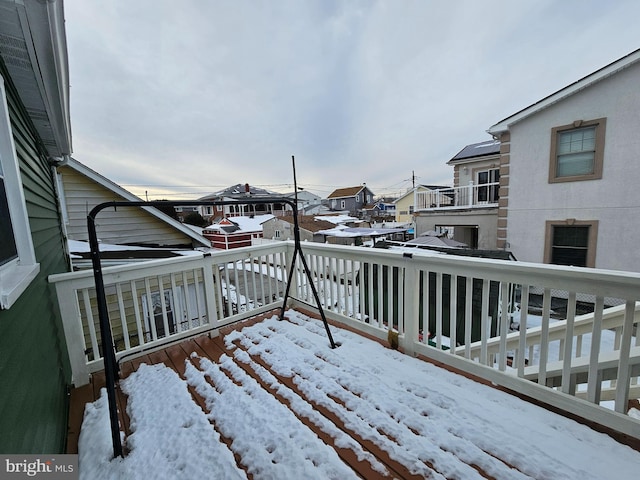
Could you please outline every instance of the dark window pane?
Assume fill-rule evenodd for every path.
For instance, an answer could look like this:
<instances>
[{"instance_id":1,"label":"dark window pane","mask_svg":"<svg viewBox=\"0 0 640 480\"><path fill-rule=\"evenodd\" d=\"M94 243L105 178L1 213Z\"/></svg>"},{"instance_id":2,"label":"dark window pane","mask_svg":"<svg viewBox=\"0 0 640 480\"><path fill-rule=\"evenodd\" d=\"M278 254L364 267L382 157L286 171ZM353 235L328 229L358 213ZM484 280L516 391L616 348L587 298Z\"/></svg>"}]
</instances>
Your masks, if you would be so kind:
<instances>
[{"instance_id":1,"label":"dark window pane","mask_svg":"<svg viewBox=\"0 0 640 480\"><path fill-rule=\"evenodd\" d=\"M2 265L16 258L17 258L17 251L12 224L10 217L7 199L4 182L4 178L0 177L0 265Z\"/></svg>"},{"instance_id":2,"label":"dark window pane","mask_svg":"<svg viewBox=\"0 0 640 480\"><path fill-rule=\"evenodd\" d=\"M555 226L553 229L553 242L551 256L551 263L562 265L587 266L587 260L589 233L589 226Z\"/></svg>"},{"instance_id":3,"label":"dark window pane","mask_svg":"<svg viewBox=\"0 0 640 480\"><path fill-rule=\"evenodd\" d=\"M588 247L589 226L555 226L553 234L553 246L577 247L581 247L585 248Z\"/></svg>"}]
</instances>

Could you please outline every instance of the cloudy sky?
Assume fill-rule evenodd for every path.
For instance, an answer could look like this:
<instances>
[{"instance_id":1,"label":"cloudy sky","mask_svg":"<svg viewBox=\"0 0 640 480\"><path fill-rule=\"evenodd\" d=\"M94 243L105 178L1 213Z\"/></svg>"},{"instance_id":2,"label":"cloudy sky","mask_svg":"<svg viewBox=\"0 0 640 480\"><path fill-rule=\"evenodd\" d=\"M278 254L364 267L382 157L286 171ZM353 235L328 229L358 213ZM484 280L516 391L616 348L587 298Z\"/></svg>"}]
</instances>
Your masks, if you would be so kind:
<instances>
[{"instance_id":1,"label":"cloudy sky","mask_svg":"<svg viewBox=\"0 0 640 480\"><path fill-rule=\"evenodd\" d=\"M298 185L323 197L336 188L366 183L377 195L399 194L411 186L414 171L417 183L452 184L453 171L445 163L467 144L491 139L485 131L500 120L640 47L640 3L635 0L365 0L178 0L64 0L70 68L74 158L140 196L171 199L195 198L239 182L279 191L291 190L293 181L291 155L295 155Z\"/></svg>"}]
</instances>

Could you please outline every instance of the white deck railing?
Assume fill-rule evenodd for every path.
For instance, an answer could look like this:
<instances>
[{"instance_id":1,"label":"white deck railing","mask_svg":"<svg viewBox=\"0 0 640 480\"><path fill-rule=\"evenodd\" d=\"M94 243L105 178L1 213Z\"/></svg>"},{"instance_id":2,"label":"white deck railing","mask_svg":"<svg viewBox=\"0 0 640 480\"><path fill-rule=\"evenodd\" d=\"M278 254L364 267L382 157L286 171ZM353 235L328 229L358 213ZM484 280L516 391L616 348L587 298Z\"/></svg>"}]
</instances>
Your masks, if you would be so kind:
<instances>
[{"instance_id":1,"label":"white deck railing","mask_svg":"<svg viewBox=\"0 0 640 480\"><path fill-rule=\"evenodd\" d=\"M499 183L477 184L471 181L468 185L464 186L422 191L415 191L414 198L415 211L442 210L496 207L498 206L498 199Z\"/></svg>"},{"instance_id":2,"label":"white deck railing","mask_svg":"<svg viewBox=\"0 0 640 480\"><path fill-rule=\"evenodd\" d=\"M639 397L638 380L640 369L639 311L636 302L640 301L640 274L470 258L344 246L304 243L302 248L315 286L327 317L386 341L389 327L398 331L400 347L408 354L424 356L640 439L640 422L625 415L628 399ZM114 340L118 359L198 333L212 331L231 322L281 306L293 250L293 242L282 242L201 256L156 261L104 268L104 279ZM101 347L91 271L56 275L49 278L56 285L76 385L88 381L90 373L101 368ZM298 259L290 289L291 307L315 306L310 285ZM595 405L612 399L615 412Z\"/></svg>"}]
</instances>

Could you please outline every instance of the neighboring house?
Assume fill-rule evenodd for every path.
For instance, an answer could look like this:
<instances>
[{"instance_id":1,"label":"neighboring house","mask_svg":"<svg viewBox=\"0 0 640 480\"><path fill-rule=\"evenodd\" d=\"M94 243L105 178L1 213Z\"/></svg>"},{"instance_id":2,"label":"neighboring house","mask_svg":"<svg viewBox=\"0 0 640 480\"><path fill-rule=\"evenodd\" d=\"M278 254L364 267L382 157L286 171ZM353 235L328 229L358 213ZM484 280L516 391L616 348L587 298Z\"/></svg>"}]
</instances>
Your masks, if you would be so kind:
<instances>
[{"instance_id":1,"label":"neighboring house","mask_svg":"<svg viewBox=\"0 0 640 480\"><path fill-rule=\"evenodd\" d=\"M213 206L189 207L181 207L177 208L178 214L182 221L190 212L196 211L201 214L206 221L213 223L226 217L270 214L277 215L282 215L293 210L290 206L281 202L269 202L262 204L229 205ZM254 199L258 199L269 200L269 198L278 198L286 197L287 195L267 190L246 184L236 184L225 189L202 197L197 200L202 201L235 201L249 198Z\"/></svg>"},{"instance_id":2,"label":"neighboring house","mask_svg":"<svg viewBox=\"0 0 640 480\"><path fill-rule=\"evenodd\" d=\"M447 163L454 167L454 187L418 191L414 193L416 234L420 234L427 231L453 231L454 240L467 244L471 249L494 250L498 247L496 234L498 219L500 164L500 142L493 140L467 145Z\"/></svg>"},{"instance_id":3,"label":"neighboring house","mask_svg":"<svg viewBox=\"0 0 640 480\"><path fill-rule=\"evenodd\" d=\"M500 193L497 235L498 247L510 250L518 260L640 272L640 250L638 246L640 207L638 184L640 176L640 143L637 138L640 127L640 49L556 92L492 126L488 132L501 141L500 168Z\"/></svg>"},{"instance_id":4,"label":"neighboring house","mask_svg":"<svg viewBox=\"0 0 640 480\"><path fill-rule=\"evenodd\" d=\"M321 197L310 192L306 190L299 190L297 193L297 207L299 212L300 212L309 207L320 206L322 202ZM296 200L296 196L295 192L292 192L281 195L292 200Z\"/></svg>"},{"instance_id":5,"label":"neighboring house","mask_svg":"<svg viewBox=\"0 0 640 480\"><path fill-rule=\"evenodd\" d=\"M415 192L422 192L432 190L442 190L450 188L446 186L424 185L419 185L409 190L394 201L395 207L395 221L398 223L407 223L405 224L413 223L414 219L415 201Z\"/></svg>"},{"instance_id":6,"label":"neighboring house","mask_svg":"<svg viewBox=\"0 0 640 480\"><path fill-rule=\"evenodd\" d=\"M290 216L275 217L263 223L263 234L265 239L282 240L294 240L294 217ZM298 223L300 230L300 241L324 242L324 235L316 233L322 230L330 229L335 226L333 223L310 216L298 216Z\"/></svg>"},{"instance_id":7,"label":"neighboring house","mask_svg":"<svg viewBox=\"0 0 640 480\"><path fill-rule=\"evenodd\" d=\"M62 453L65 447L69 401L68 390L72 381L68 353L54 287L46 281L50 274L69 272L70 268L52 165L71 154L68 63L62 0L19 2L0 0L0 353L0 381L2 388L0 399L0 450L3 454Z\"/></svg>"},{"instance_id":8,"label":"neighboring house","mask_svg":"<svg viewBox=\"0 0 640 480\"><path fill-rule=\"evenodd\" d=\"M97 217L97 236L104 244L155 247L162 247L166 249L191 249L199 247L210 248L210 242L200 234L154 207L134 207L102 210ZM141 199L74 159L69 158L57 166L59 194L62 200L63 215L69 239L88 242L87 222L87 214L98 204L111 201L141 201ZM147 250L135 250L143 255Z\"/></svg>"},{"instance_id":9,"label":"neighboring house","mask_svg":"<svg viewBox=\"0 0 640 480\"><path fill-rule=\"evenodd\" d=\"M363 208L368 204L372 204L374 195L367 186L364 184L359 186L336 189L329 195L325 201L331 211L338 211L347 213L351 215L361 217Z\"/></svg>"},{"instance_id":10,"label":"neighboring house","mask_svg":"<svg viewBox=\"0 0 640 480\"><path fill-rule=\"evenodd\" d=\"M225 218L203 229L203 236L210 240L212 248L228 250L252 245L254 239L263 238L263 224L275 216L269 214L264 215L246 216L236 216L229 218Z\"/></svg>"}]
</instances>

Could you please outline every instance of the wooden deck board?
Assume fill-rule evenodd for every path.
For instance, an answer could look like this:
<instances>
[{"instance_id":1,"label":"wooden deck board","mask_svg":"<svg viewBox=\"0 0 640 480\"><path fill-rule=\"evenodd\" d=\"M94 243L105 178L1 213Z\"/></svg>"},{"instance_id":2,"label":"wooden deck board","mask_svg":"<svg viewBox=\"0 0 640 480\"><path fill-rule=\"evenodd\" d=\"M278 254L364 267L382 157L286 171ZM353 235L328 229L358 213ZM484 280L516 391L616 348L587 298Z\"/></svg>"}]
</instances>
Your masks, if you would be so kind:
<instances>
[{"instance_id":1,"label":"wooden deck board","mask_svg":"<svg viewBox=\"0 0 640 480\"><path fill-rule=\"evenodd\" d=\"M280 383L313 406L314 410L361 445L363 449L375 457L387 470L386 474L376 471L368 461L357 458L353 450L336 445L336 440L307 418L292 411L294 415L328 445L332 447L340 458L361 478L392 478L407 479L420 478L410 472L407 467L392 458L390 454L370 440L360 437L357 433L350 431L348 426L329 409L306 397L293 378L285 377L272 371L268 364L258 356L249 354L248 350L238 342L233 347L248 353L254 366L241 362L235 362L239 367L260 384L263 389L284 405L291 408L289 401L275 388L265 382L257 372L256 365L267 369ZM199 357L218 363L221 355L225 353L233 359L233 353L224 345L224 336L221 334L212 338L207 335L191 338L158 351L121 363L121 378L125 378L137 370L142 363L153 364L162 363L176 372L181 378L185 378L185 362L194 353ZM79 432L85 403L98 399L105 380L103 371L92 375L91 384L73 391L71 397L71 409L69 421L69 436L67 446L67 453L77 453ZM126 396L118 387L117 395L120 418L126 435L130 435L129 420L126 414ZM249 465L244 465L239 455L233 451L232 440L222 435L217 426L212 423L212 427L220 434L221 440L234 454L238 467L244 470L248 478L252 478ZM195 390L191 385L187 387L194 401L204 412L209 413L206 401ZM484 478L492 477L472 462L466 464L474 469ZM516 470L513 466L501 459L495 458L510 468ZM436 474L440 473L431 464L425 463ZM190 359L194 366L199 367L198 359ZM393 438L387 434L387 438L393 443ZM485 451L486 456L493 456ZM230 377L231 381L238 382Z\"/></svg>"}]
</instances>

